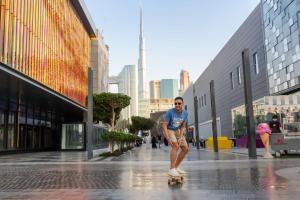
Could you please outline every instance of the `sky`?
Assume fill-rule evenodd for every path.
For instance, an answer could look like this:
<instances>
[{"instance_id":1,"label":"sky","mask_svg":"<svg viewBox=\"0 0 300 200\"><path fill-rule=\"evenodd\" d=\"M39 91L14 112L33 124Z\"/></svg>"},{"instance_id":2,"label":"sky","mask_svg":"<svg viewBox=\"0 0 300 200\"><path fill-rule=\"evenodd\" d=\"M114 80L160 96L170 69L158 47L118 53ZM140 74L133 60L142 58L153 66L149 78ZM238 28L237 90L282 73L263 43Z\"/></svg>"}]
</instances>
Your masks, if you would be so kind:
<instances>
[{"instance_id":1,"label":"sky","mask_svg":"<svg viewBox=\"0 0 300 200\"><path fill-rule=\"evenodd\" d=\"M260 0L142 0L85 0L88 9L97 28L102 31L105 43L110 46L110 75L118 75L125 65L138 64L139 48L139 8L143 8L144 31L146 47L146 60L148 71L148 80L158 80L166 78L179 79L181 69L187 70L190 74L190 80L195 81L236 31L258 4Z\"/></svg>"}]
</instances>

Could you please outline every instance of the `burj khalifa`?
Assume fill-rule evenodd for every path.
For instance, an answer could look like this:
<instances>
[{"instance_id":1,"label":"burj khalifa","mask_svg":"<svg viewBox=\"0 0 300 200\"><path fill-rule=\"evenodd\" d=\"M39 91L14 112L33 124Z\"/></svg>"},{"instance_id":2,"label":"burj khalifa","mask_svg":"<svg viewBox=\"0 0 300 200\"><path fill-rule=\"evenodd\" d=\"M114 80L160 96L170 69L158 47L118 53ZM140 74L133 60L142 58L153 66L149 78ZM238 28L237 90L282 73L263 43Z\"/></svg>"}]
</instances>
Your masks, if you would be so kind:
<instances>
[{"instance_id":1,"label":"burj khalifa","mask_svg":"<svg viewBox=\"0 0 300 200\"><path fill-rule=\"evenodd\" d=\"M140 100L147 99L149 99L149 90L148 88L149 86L147 78L147 67L146 62L145 47L145 43L143 29L143 22L142 9L140 9L140 27L139 46L139 50L138 69L138 95Z\"/></svg>"}]
</instances>

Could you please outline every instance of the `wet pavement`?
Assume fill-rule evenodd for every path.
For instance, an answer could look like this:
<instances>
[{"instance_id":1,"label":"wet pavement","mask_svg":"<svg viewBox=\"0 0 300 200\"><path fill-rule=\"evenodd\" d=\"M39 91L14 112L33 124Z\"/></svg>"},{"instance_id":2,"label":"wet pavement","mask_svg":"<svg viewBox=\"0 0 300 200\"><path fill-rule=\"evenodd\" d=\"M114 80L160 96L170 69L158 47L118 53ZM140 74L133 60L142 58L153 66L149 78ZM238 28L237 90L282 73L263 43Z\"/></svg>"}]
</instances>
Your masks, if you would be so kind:
<instances>
[{"instance_id":1,"label":"wet pavement","mask_svg":"<svg viewBox=\"0 0 300 200\"><path fill-rule=\"evenodd\" d=\"M151 149L149 144L132 150L119 157L108 158L103 161L93 161L85 162L85 152L49 152L34 154L25 154L0 156L0 199L50 199L54 200L63 199L73 200L86 199L172 199L212 199L299 199L300 191L300 159L248 160L247 156L233 154L226 152L216 154L208 150L197 150L192 147L187 159L182 163L182 168L188 172L182 186L168 186L167 182L168 178L166 173L169 167L169 157L168 148ZM26 155L26 159L13 160L14 156ZM47 156L52 157L51 161L47 162Z\"/></svg>"}]
</instances>

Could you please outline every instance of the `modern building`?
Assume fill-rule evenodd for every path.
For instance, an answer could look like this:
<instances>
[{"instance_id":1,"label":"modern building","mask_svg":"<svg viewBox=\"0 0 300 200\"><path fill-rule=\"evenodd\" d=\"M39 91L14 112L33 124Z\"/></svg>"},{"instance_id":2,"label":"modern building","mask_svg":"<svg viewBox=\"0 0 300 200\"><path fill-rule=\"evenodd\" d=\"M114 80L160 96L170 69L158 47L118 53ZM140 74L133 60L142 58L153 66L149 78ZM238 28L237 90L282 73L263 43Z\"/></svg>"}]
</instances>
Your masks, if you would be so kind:
<instances>
[{"instance_id":1,"label":"modern building","mask_svg":"<svg viewBox=\"0 0 300 200\"><path fill-rule=\"evenodd\" d=\"M91 38L97 37L95 27L82 0L67 0L63 1L9 1L1 1L0 20L0 144L0 151L20 151L53 149L51 150L70 149L85 149L85 126L83 122L87 112L86 101L88 90L88 69L90 65L91 49Z\"/></svg>"},{"instance_id":2,"label":"modern building","mask_svg":"<svg viewBox=\"0 0 300 200\"><path fill-rule=\"evenodd\" d=\"M160 99L160 81L158 80L152 80L154 81L150 81L150 99Z\"/></svg>"},{"instance_id":3,"label":"modern building","mask_svg":"<svg viewBox=\"0 0 300 200\"><path fill-rule=\"evenodd\" d=\"M142 99L138 101L138 105L139 109L138 112L138 116L146 118L149 118L150 116L150 99Z\"/></svg>"},{"instance_id":4,"label":"modern building","mask_svg":"<svg viewBox=\"0 0 300 200\"><path fill-rule=\"evenodd\" d=\"M93 70L93 93L109 92L108 91L108 87L109 67L109 46L104 43L104 39L102 34L97 29L97 37L93 38L92 37L91 46L91 53L92 51L91 58L91 66Z\"/></svg>"},{"instance_id":5,"label":"modern building","mask_svg":"<svg viewBox=\"0 0 300 200\"><path fill-rule=\"evenodd\" d=\"M174 108L174 99L150 99L150 113L160 112L162 111L166 111L172 108L173 106Z\"/></svg>"},{"instance_id":6,"label":"modern building","mask_svg":"<svg viewBox=\"0 0 300 200\"><path fill-rule=\"evenodd\" d=\"M262 12L263 30L265 37L264 43L266 51L267 73L269 89L269 93L272 95L279 94L286 94L299 91L300 85L300 41L299 37L300 33L300 5L299 0L281 0L275 1L263 0L261 1L263 13Z\"/></svg>"},{"instance_id":7,"label":"modern building","mask_svg":"<svg viewBox=\"0 0 300 200\"><path fill-rule=\"evenodd\" d=\"M244 131L237 128L238 118L242 119L245 115L242 61L241 53L244 48L248 48L250 53L250 58L254 113L255 123L262 121L270 121L273 114L279 115L284 132L299 132L300 112L300 38L299 40L300 29L299 25L300 19L300 4L298 0L280 0L276 1L268 0L261 0L261 2L232 37L205 70L194 84L188 88L184 94L184 98L187 104L187 108L189 112L189 121L192 126L195 126L194 105L194 97L198 102L199 134L205 138L212 135L211 120L210 90L209 85L211 80L214 80L215 86L216 107L218 131L218 134L233 137L240 133L244 134Z\"/></svg>"},{"instance_id":8,"label":"modern building","mask_svg":"<svg viewBox=\"0 0 300 200\"><path fill-rule=\"evenodd\" d=\"M180 77L180 86L179 95L182 96L182 95L189 86L190 85L190 81L189 72L185 71L186 70L181 70Z\"/></svg>"},{"instance_id":9,"label":"modern building","mask_svg":"<svg viewBox=\"0 0 300 200\"><path fill-rule=\"evenodd\" d=\"M149 96L149 85L147 77L148 74L147 71L146 57L145 42L143 28L143 20L142 9L140 9L140 28L139 45L139 49L138 70L138 97L139 101L138 104L139 109L138 112L139 116L149 118L150 116L150 112L149 107L150 103Z\"/></svg>"},{"instance_id":10,"label":"modern building","mask_svg":"<svg viewBox=\"0 0 300 200\"><path fill-rule=\"evenodd\" d=\"M140 27L139 46L139 50L138 69L138 80L139 86L138 90L139 94L139 99L143 100L144 99L149 99L149 88L147 76L148 75L147 73L146 54L145 45L145 41L143 29L143 20L142 9L140 9Z\"/></svg>"},{"instance_id":11,"label":"modern building","mask_svg":"<svg viewBox=\"0 0 300 200\"><path fill-rule=\"evenodd\" d=\"M259 4L255 9L229 40L196 81L196 82L187 89L183 96L189 113L189 124L195 127L194 102L194 97L196 97L198 104L198 123L200 137L206 138L212 135L211 107L210 90L210 82L214 79L215 91L216 107L218 134L230 137L233 137L233 122L232 109L244 104L244 89L242 63L242 52L244 48L248 48L250 53L250 59L252 84L251 85L253 93L253 99L256 100L269 95L267 75L267 66L265 57L266 55L264 47L264 35L262 15L262 4Z\"/></svg>"},{"instance_id":12,"label":"modern building","mask_svg":"<svg viewBox=\"0 0 300 200\"><path fill-rule=\"evenodd\" d=\"M160 97L164 99L173 99L178 96L179 93L177 92L179 91L178 84L178 79L162 79L160 85L161 89L160 93Z\"/></svg>"},{"instance_id":13,"label":"modern building","mask_svg":"<svg viewBox=\"0 0 300 200\"><path fill-rule=\"evenodd\" d=\"M121 111L121 118L126 120L131 119L131 116L138 116L138 84L137 69L136 65L126 65L121 72L118 77L119 77L118 88L119 93L122 93L127 95L131 98L130 103L130 105Z\"/></svg>"}]
</instances>

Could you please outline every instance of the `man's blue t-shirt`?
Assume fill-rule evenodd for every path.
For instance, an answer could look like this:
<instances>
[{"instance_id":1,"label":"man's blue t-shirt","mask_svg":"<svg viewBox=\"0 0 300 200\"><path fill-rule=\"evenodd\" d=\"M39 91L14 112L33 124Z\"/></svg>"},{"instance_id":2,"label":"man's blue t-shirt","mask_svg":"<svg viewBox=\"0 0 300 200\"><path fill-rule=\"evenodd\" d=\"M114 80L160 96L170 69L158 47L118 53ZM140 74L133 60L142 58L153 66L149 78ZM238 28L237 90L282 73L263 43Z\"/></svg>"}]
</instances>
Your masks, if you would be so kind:
<instances>
[{"instance_id":1,"label":"man's blue t-shirt","mask_svg":"<svg viewBox=\"0 0 300 200\"><path fill-rule=\"evenodd\" d=\"M180 113L177 113L175 108L172 108L166 112L164 116L164 120L168 122L167 128L175 131L181 128L182 124L185 122L187 122L188 113L184 110Z\"/></svg>"}]
</instances>

